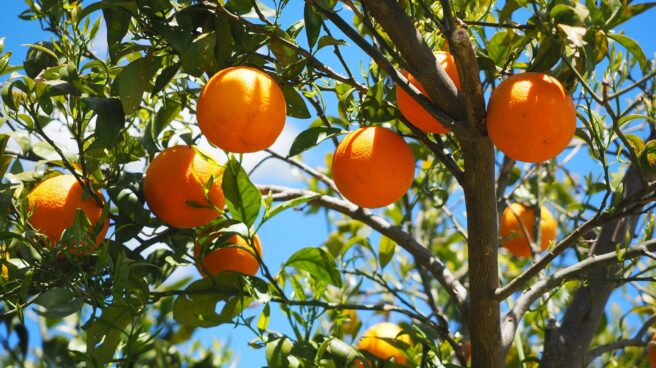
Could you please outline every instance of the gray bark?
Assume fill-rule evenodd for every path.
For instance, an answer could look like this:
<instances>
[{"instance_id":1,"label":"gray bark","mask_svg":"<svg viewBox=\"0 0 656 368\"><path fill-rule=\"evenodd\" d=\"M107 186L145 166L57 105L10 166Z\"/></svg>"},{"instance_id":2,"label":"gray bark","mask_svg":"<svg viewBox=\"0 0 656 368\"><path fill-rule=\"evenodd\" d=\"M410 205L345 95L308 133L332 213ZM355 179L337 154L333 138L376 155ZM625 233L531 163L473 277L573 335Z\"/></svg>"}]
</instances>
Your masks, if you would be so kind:
<instances>
[{"instance_id":1,"label":"gray bark","mask_svg":"<svg viewBox=\"0 0 656 368\"><path fill-rule=\"evenodd\" d=\"M584 366L584 361L592 340L603 316L606 305L611 294L617 286L616 282L610 281L619 266L615 265L594 270L587 277L584 284L577 289L569 306L566 311L560 326L554 325L547 329L545 339L544 352L541 363L541 367L546 368L579 368ZM597 255L614 251L617 245L626 246L626 233L633 234L636 228L639 216L631 215L609 222L602 227L598 240L590 250L590 255ZM623 181L624 190L621 195L625 199L639 192L643 187L638 170L632 167L627 172Z\"/></svg>"}]
</instances>

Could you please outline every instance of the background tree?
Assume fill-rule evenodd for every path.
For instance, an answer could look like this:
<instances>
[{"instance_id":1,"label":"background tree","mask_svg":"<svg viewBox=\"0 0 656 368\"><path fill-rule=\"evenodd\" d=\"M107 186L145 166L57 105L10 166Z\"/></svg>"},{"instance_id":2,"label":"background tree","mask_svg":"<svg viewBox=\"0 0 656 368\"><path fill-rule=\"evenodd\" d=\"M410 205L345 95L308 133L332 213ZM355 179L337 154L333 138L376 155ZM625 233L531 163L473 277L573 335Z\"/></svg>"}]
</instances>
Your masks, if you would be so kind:
<instances>
[{"instance_id":1,"label":"background tree","mask_svg":"<svg viewBox=\"0 0 656 368\"><path fill-rule=\"evenodd\" d=\"M530 366L580 367L589 363L646 366L649 328L656 319L654 279L653 203L654 197L654 63L631 37L613 30L656 5L626 1L465 1L323 0L258 2L253 0L209 1L133 0L92 2L30 0L20 18L37 21L53 38L32 44L23 65L9 65L10 53L0 55L0 70L4 75L0 120L6 133L1 139L0 235L8 256L1 261L7 271L2 280L3 320L7 329L3 365L19 365L32 360L51 365L217 366L230 360L229 352L191 343L200 353L183 354L175 346L195 339L193 330L228 323L253 332L252 348L262 348L269 366L345 366L359 360L361 365L467 366L470 345L472 367ZM206 227L183 229L166 226L145 207L143 172L158 152L177 144L197 144L205 139L198 131L195 112L200 89L217 71L240 64L266 71L282 88L289 117L308 120L286 156L268 150L266 159L283 160L304 173L305 189L251 183L238 155L227 155L220 180L228 210ZM526 165L495 151L486 129L486 97L503 79L526 70L554 75L570 92L577 107L577 136L557 159ZM380 210L363 209L341 197L329 169L302 162L304 151L338 144L341 135L358 127L383 125L399 133L411 144L417 167L411 189L398 201ZM258 276L227 273L194 281L166 282L178 266L194 263L194 245L211 231L240 236L253 247L256 233L272 218L293 207L314 217L325 210L335 229L323 245L291 252L281 268L261 262ZM71 174L103 211L95 220L81 212L54 247L28 220L33 210L27 196L37 183L59 172ZM560 236L540 253L541 226L533 226L530 258L515 257L499 246L498 216L513 202L525 203L540 220L543 205L552 210ZM376 360L369 352L356 350L359 325L347 322L354 310L398 315L410 339L386 340L404 352L394 362ZM397 112L395 85L401 88L453 133L443 135L424 133ZM35 303L46 331L42 347L27 346L24 311ZM67 153L46 131L51 124L64 125L74 140L74 152ZM99 58L90 48L103 20L107 26L108 59ZM454 57L458 84L432 52L448 49ZM286 317L293 332L287 336L268 329L270 319L279 316ZM103 219L109 220L109 234L99 248L89 247L100 230ZM407 81L406 69L421 83L428 98ZM68 326L70 334L63 336L47 331ZM86 251L69 251L72 243L87 245ZM298 22L283 22L289 12ZM361 63L346 62L356 53ZM621 302L608 306L614 295ZM128 170L136 162L142 170Z\"/></svg>"}]
</instances>

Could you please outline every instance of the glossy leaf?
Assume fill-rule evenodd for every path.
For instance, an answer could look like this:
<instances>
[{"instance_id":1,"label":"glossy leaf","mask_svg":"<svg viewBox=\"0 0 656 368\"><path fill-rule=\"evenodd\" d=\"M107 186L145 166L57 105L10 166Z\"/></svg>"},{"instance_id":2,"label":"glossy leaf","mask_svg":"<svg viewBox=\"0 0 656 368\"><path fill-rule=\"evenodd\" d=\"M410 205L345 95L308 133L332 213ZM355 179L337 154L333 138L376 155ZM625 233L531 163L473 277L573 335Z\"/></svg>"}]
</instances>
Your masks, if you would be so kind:
<instances>
[{"instance_id":1,"label":"glossy leaf","mask_svg":"<svg viewBox=\"0 0 656 368\"><path fill-rule=\"evenodd\" d=\"M232 217L250 227L254 224L259 214L261 205L261 193L251 181L243 168L235 158L231 157L226 166L222 181L222 188L228 208Z\"/></svg>"},{"instance_id":2,"label":"glossy leaf","mask_svg":"<svg viewBox=\"0 0 656 368\"><path fill-rule=\"evenodd\" d=\"M284 267L292 267L300 271L304 271L320 284L331 284L341 288L342 283L341 276L332 255L323 249L314 247L308 247L295 252L285 263Z\"/></svg>"},{"instance_id":3,"label":"glossy leaf","mask_svg":"<svg viewBox=\"0 0 656 368\"><path fill-rule=\"evenodd\" d=\"M319 126L317 127L313 127L302 132L296 137L287 156L290 157L295 156L307 150L316 146L327 139L345 133L342 129L323 126Z\"/></svg>"}]
</instances>

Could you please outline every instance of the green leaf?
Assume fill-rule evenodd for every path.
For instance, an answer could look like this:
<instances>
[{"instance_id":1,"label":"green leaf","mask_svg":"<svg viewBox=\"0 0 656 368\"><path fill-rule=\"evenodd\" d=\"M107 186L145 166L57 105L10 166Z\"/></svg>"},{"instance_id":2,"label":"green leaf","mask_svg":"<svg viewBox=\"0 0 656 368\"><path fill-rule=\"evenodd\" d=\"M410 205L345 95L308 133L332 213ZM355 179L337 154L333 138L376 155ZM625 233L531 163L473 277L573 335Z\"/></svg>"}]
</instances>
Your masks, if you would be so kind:
<instances>
[{"instance_id":1,"label":"green leaf","mask_svg":"<svg viewBox=\"0 0 656 368\"><path fill-rule=\"evenodd\" d=\"M653 180L656 176L656 141L652 141L647 142L647 143L638 155L639 162L642 169L645 174L649 180Z\"/></svg>"},{"instance_id":2,"label":"green leaf","mask_svg":"<svg viewBox=\"0 0 656 368\"><path fill-rule=\"evenodd\" d=\"M139 198L137 194L130 188L124 185L113 185L108 188L107 192L119 211L119 216L129 220L131 225L146 225L150 224L150 214L144 207L144 203Z\"/></svg>"},{"instance_id":3,"label":"green leaf","mask_svg":"<svg viewBox=\"0 0 656 368\"><path fill-rule=\"evenodd\" d=\"M261 193L257 188L250 180L247 174L238 161L232 156L226 166L223 177L222 184L222 189L230 212L233 218L244 223L247 227L251 227L255 222L259 214L261 203Z\"/></svg>"},{"instance_id":4,"label":"green leaf","mask_svg":"<svg viewBox=\"0 0 656 368\"><path fill-rule=\"evenodd\" d=\"M70 290L63 288L53 288L55 289L50 289L37 297L33 302L43 307L43 310L36 310L37 313L49 319L59 319L75 313L79 311L84 303L84 298L75 298Z\"/></svg>"},{"instance_id":5,"label":"green leaf","mask_svg":"<svg viewBox=\"0 0 656 368\"><path fill-rule=\"evenodd\" d=\"M617 17L611 17L606 24L608 28L613 28L642 13L656 6L656 2L646 2L648 3L643 3L626 6L622 11Z\"/></svg>"},{"instance_id":6,"label":"green leaf","mask_svg":"<svg viewBox=\"0 0 656 368\"><path fill-rule=\"evenodd\" d=\"M373 85L364 97L364 101L362 102L360 112L363 118L371 122L377 123L389 121L396 118L397 110L388 103L385 93L385 83L383 79L381 79L374 85Z\"/></svg>"},{"instance_id":7,"label":"green leaf","mask_svg":"<svg viewBox=\"0 0 656 368\"><path fill-rule=\"evenodd\" d=\"M630 115L626 115L621 117L618 121L618 126L621 127L631 121L638 119L642 119L647 120L648 118L647 116L638 114L632 114Z\"/></svg>"},{"instance_id":8,"label":"green leaf","mask_svg":"<svg viewBox=\"0 0 656 368\"><path fill-rule=\"evenodd\" d=\"M137 11L137 4L134 0L120 1L114 0L111 2L101 1L91 4L84 8L80 14L79 19L81 20L85 17L96 11L103 9L112 8L119 8L119 7L134 13Z\"/></svg>"},{"instance_id":9,"label":"green leaf","mask_svg":"<svg viewBox=\"0 0 656 368\"><path fill-rule=\"evenodd\" d=\"M185 289L187 295L181 295L175 300L173 308L173 316L176 321L184 325L192 327L211 327L230 322L246 308L253 299L243 291L247 278L236 273L227 272L219 274L215 279L204 279L194 282ZM225 303L220 313L216 313L216 306L220 301Z\"/></svg>"},{"instance_id":10,"label":"green leaf","mask_svg":"<svg viewBox=\"0 0 656 368\"><path fill-rule=\"evenodd\" d=\"M326 46L330 46L334 45L337 46L346 45L345 41L340 39L336 39L330 36L326 35L324 35L319 39L318 44L318 49L320 49Z\"/></svg>"},{"instance_id":11,"label":"green leaf","mask_svg":"<svg viewBox=\"0 0 656 368\"><path fill-rule=\"evenodd\" d=\"M152 122L149 124L145 133L144 141L148 143L149 146L154 146L163 130L176 118L182 109L181 103L172 99L166 99L161 107L157 112Z\"/></svg>"},{"instance_id":12,"label":"green leaf","mask_svg":"<svg viewBox=\"0 0 656 368\"><path fill-rule=\"evenodd\" d=\"M30 48L27 53L23 65L26 74L31 78L35 78L45 69L58 65L58 59L52 50L53 48L53 44L49 42L40 42L36 44L27 44Z\"/></svg>"},{"instance_id":13,"label":"green leaf","mask_svg":"<svg viewBox=\"0 0 656 368\"><path fill-rule=\"evenodd\" d=\"M266 303L264 308L258 320L257 325L258 330L262 333L262 332L266 331L267 328L269 324L270 316L270 303Z\"/></svg>"},{"instance_id":14,"label":"green leaf","mask_svg":"<svg viewBox=\"0 0 656 368\"><path fill-rule=\"evenodd\" d=\"M7 144L9 140L9 136L5 134L0 134L0 178L4 177L7 170L11 161L13 160L13 156L9 155L5 155L5 151ZM2 125L0 122L0 126Z\"/></svg>"},{"instance_id":15,"label":"green leaf","mask_svg":"<svg viewBox=\"0 0 656 368\"><path fill-rule=\"evenodd\" d=\"M512 30L505 30L496 33L491 37L487 45L487 52L489 57L493 60L496 65L501 66L505 65L507 60L515 46L521 41L521 37Z\"/></svg>"},{"instance_id":16,"label":"green leaf","mask_svg":"<svg viewBox=\"0 0 656 368\"><path fill-rule=\"evenodd\" d=\"M317 41L321 31L322 19L320 15L316 12L311 4L306 2L304 9L304 15L305 29L309 47L313 48Z\"/></svg>"},{"instance_id":17,"label":"green leaf","mask_svg":"<svg viewBox=\"0 0 656 368\"><path fill-rule=\"evenodd\" d=\"M119 301L103 310L101 316L87 325L87 353L94 357L97 364L103 365L112 359L123 336L126 336L124 331L132 319L132 312L129 305L124 301Z\"/></svg>"},{"instance_id":18,"label":"green leaf","mask_svg":"<svg viewBox=\"0 0 656 368\"><path fill-rule=\"evenodd\" d=\"M318 194L310 194L289 200L273 208L265 213L263 218L263 222L268 220L268 219L272 218L283 211L297 206L309 202L321 196Z\"/></svg>"},{"instance_id":19,"label":"green leaf","mask_svg":"<svg viewBox=\"0 0 656 368\"><path fill-rule=\"evenodd\" d=\"M584 38L588 29L584 27L573 26L569 26L564 24L559 24L558 27L564 34L571 45L579 48L583 47L585 43Z\"/></svg>"},{"instance_id":20,"label":"green leaf","mask_svg":"<svg viewBox=\"0 0 656 368\"><path fill-rule=\"evenodd\" d=\"M390 239L385 236L381 236L381 239L379 245L379 260L381 268L384 268L391 260L394 255L396 248L396 243Z\"/></svg>"},{"instance_id":21,"label":"green leaf","mask_svg":"<svg viewBox=\"0 0 656 368\"><path fill-rule=\"evenodd\" d=\"M322 248L308 247L295 252L287 261L283 267L292 267L298 270L307 272L309 276L322 285L330 284L341 288L342 283L341 276L333 256Z\"/></svg>"},{"instance_id":22,"label":"green leaf","mask_svg":"<svg viewBox=\"0 0 656 368\"><path fill-rule=\"evenodd\" d=\"M111 60L115 63L118 61L117 56L123 39L127 33L132 15L129 12L117 6L118 7L111 7L103 8L102 10L107 30L107 41L108 49Z\"/></svg>"},{"instance_id":23,"label":"green leaf","mask_svg":"<svg viewBox=\"0 0 656 368\"><path fill-rule=\"evenodd\" d=\"M216 47L216 61L219 66L223 65L230 57L232 53L234 44L231 26L231 21L229 17L222 13L217 14L215 19Z\"/></svg>"},{"instance_id":24,"label":"green leaf","mask_svg":"<svg viewBox=\"0 0 656 368\"><path fill-rule=\"evenodd\" d=\"M166 67L162 69L156 80L151 93L153 95L155 95L162 91L171 81L175 76L180 68L180 64L175 64Z\"/></svg>"},{"instance_id":25,"label":"green leaf","mask_svg":"<svg viewBox=\"0 0 656 368\"><path fill-rule=\"evenodd\" d=\"M32 48L30 49L35 49L43 52L47 54L56 60L58 59L57 55L51 50L48 48L38 44L23 44L20 46L24 46ZM52 46L52 44L49 45Z\"/></svg>"},{"instance_id":26,"label":"green leaf","mask_svg":"<svg viewBox=\"0 0 656 368\"><path fill-rule=\"evenodd\" d=\"M181 55L182 65L185 71L197 77L206 72L211 75L219 69L219 65L216 58L215 54L216 36L215 32L211 32L202 34L193 40L191 44L183 54Z\"/></svg>"},{"instance_id":27,"label":"green leaf","mask_svg":"<svg viewBox=\"0 0 656 368\"><path fill-rule=\"evenodd\" d=\"M123 68L117 77L118 91L123 110L127 115L134 113L140 105L147 84L152 74L150 70L150 58L141 58L132 62Z\"/></svg>"},{"instance_id":28,"label":"green leaf","mask_svg":"<svg viewBox=\"0 0 656 368\"><path fill-rule=\"evenodd\" d=\"M266 350L266 356L268 367L273 368L278 368L301 367L300 363L297 358L290 354L295 346L294 342L284 335L283 337L267 342L265 352Z\"/></svg>"},{"instance_id":29,"label":"green leaf","mask_svg":"<svg viewBox=\"0 0 656 368\"><path fill-rule=\"evenodd\" d=\"M586 20L589 16L589 9L582 4L577 3L573 6L562 4L558 4L553 7L548 15L553 19L556 24L563 24L573 26L581 26L585 24Z\"/></svg>"},{"instance_id":30,"label":"green leaf","mask_svg":"<svg viewBox=\"0 0 656 368\"><path fill-rule=\"evenodd\" d=\"M291 147L287 157L295 156L311 148L316 146L325 140L338 135L346 133L343 129L323 126L319 126L310 128L300 133L295 139Z\"/></svg>"},{"instance_id":31,"label":"green leaf","mask_svg":"<svg viewBox=\"0 0 656 368\"><path fill-rule=\"evenodd\" d=\"M263 16L267 18L272 17L276 15L276 11L258 0L254 2L257 7L259 11ZM260 18L256 11L251 5L248 12L241 14L244 18ZM246 2L253 5L253 1L250 0Z\"/></svg>"},{"instance_id":32,"label":"green leaf","mask_svg":"<svg viewBox=\"0 0 656 368\"><path fill-rule=\"evenodd\" d=\"M646 57L644 52L639 44L634 40L626 36L619 34L608 34L609 38L613 39L619 43L624 47L636 58L640 66L643 70L647 67L648 61Z\"/></svg>"},{"instance_id":33,"label":"green leaf","mask_svg":"<svg viewBox=\"0 0 656 368\"><path fill-rule=\"evenodd\" d=\"M547 71L557 63L560 59L561 51L560 53L561 46L558 40L550 35L544 35L540 40L538 48L534 55L535 55L528 70L536 72L543 72Z\"/></svg>"},{"instance_id":34,"label":"green leaf","mask_svg":"<svg viewBox=\"0 0 656 368\"><path fill-rule=\"evenodd\" d=\"M81 100L97 114L96 127L94 134L97 144L103 147L107 148L111 147L117 143L120 137L120 132L126 125L125 114L120 100L113 98L108 98L88 97Z\"/></svg>"},{"instance_id":35,"label":"green leaf","mask_svg":"<svg viewBox=\"0 0 656 368\"><path fill-rule=\"evenodd\" d=\"M363 357L357 349L343 341L335 337L331 336L325 340L319 349L320 351L325 349L325 352L329 354L333 359L336 359L340 366L350 367L357 359Z\"/></svg>"},{"instance_id":36,"label":"green leaf","mask_svg":"<svg viewBox=\"0 0 656 368\"><path fill-rule=\"evenodd\" d=\"M286 101L287 107L287 114L288 116L302 119L306 119L312 117L301 94L293 87L288 85L281 86Z\"/></svg>"}]
</instances>

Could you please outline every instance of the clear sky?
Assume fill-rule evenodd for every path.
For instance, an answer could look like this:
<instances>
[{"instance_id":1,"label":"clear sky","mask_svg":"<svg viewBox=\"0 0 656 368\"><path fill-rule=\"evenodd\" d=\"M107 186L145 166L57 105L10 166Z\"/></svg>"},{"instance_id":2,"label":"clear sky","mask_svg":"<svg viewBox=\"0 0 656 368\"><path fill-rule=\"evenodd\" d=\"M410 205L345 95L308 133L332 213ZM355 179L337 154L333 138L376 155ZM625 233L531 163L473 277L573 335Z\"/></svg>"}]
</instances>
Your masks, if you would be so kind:
<instances>
[{"instance_id":1,"label":"clear sky","mask_svg":"<svg viewBox=\"0 0 656 368\"><path fill-rule=\"evenodd\" d=\"M264 250L264 260L273 270L277 270L281 263L296 250L304 247L321 245L326 238L328 231L326 219L323 215L305 216L295 211L288 211L265 224L260 233ZM28 48L21 45L48 39L50 35L41 31L37 22L28 22L20 20L17 15L27 7L19 0L4 0L0 17L0 37L5 37L5 49L13 52L10 64L19 64L23 59ZM253 367L265 365L264 352L251 350L246 343L255 337L245 329L234 329L230 326L223 326L197 332L209 345L212 339L229 341L234 352L240 359L239 367ZM619 28L638 41L649 58L653 58L656 51L656 40L653 20L656 15L656 10L653 9ZM303 185L294 176L292 170L286 165L269 160L254 176L254 180L259 183L271 183L295 186ZM285 131L274 148L279 152L286 153L294 137L308 126L313 119L305 120L289 119ZM331 148L331 142L326 142L319 147L304 155L305 161L314 166L325 166L324 156ZM292 0L282 19L283 24L288 25L303 17L303 1ZM369 62L356 47L343 48L349 65L356 71ZM290 332L286 321L279 310L273 307L270 329L279 331ZM37 330L33 324L30 329L32 347L40 342ZM335 59L330 51L325 51L319 57L335 66ZM328 98L329 115L337 115L334 98ZM101 56L105 56L106 49L100 41L93 49ZM247 157L247 163L252 166L262 155ZM182 273L198 276L194 269ZM575 164L583 167L590 162L581 161ZM60 142L66 144L66 136L60 136ZM340 38L340 33L335 30L335 36ZM249 313L260 313L258 308ZM367 325L369 321L365 318L363 322ZM65 134L60 131L53 134ZM99 12L92 16L100 16Z\"/></svg>"}]
</instances>

